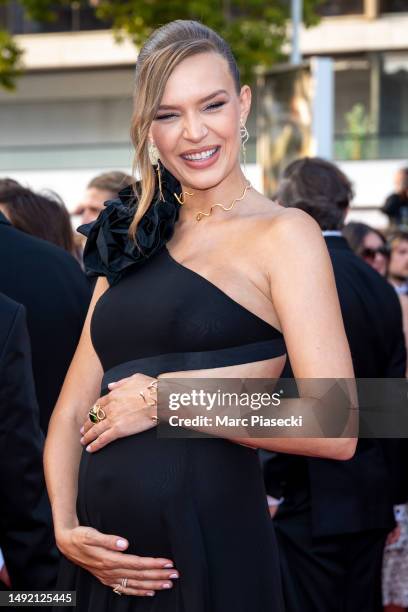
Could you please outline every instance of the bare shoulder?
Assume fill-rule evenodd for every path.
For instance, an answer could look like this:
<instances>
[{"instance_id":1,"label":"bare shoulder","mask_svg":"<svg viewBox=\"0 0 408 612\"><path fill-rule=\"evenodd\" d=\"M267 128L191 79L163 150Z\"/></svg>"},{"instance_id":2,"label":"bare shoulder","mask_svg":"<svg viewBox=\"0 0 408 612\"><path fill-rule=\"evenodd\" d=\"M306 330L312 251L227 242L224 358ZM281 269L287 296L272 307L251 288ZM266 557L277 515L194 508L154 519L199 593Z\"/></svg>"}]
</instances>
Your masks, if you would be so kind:
<instances>
[{"instance_id":1,"label":"bare shoulder","mask_svg":"<svg viewBox=\"0 0 408 612\"><path fill-rule=\"evenodd\" d=\"M259 221L257 225L257 242L262 252L269 256L288 257L292 254L297 256L302 251L327 250L320 227L314 219L308 214L300 209L292 208L285 208L274 202L271 202L265 199L270 205L269 210L259 217Z\"/></svg>"},{"instance_id":2,"label":"bare shoulder","mask_svg":"<svg viewBox=\"0 0 408 612\"><path fill-rule=\"evenodd\" d=\"M299 238L319 235L317 236L321 237L321 231L319 226L315 220L307 213L299 209L293 208L286 208L279 206L279 210L274 210L274 214L270 215L266 224L265 222L265 238L276 238L288 236L295 236Z\"/></svg>"}]
</instances>

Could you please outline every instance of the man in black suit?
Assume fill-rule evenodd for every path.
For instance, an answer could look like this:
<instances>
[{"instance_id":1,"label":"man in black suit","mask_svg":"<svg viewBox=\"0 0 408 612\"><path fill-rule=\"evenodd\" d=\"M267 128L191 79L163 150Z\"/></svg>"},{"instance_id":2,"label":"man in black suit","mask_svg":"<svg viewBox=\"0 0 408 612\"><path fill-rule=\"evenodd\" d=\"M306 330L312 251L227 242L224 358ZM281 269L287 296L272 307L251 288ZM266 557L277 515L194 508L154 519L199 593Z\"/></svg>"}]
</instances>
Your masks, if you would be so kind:
<instances>
[{"instance_id":1,"label":"man in black suit","mask_svg":"<svg viewBox=\"0 0 408 612\"><path fill-rule=\"evenodd\" d=\"M397 471L400 441L361 439L353 459L342 462L323 459L280 455L264 459L264 474L267 492L275 498L283 498L274 518L280 550L287 612L376 612L381 610L381 570L383 549L387 535L394 527L393 504L401 500L396 493L399 484ZM395 292L385 279L352 252L340 231L352 196L351 185L343 173L331 163L318 159L304 159L293 162L286 170L277 197L282 205L301 208L314 217L322 229L332 262L344 322L357 378L404 377L406 358L400 304ZM293 376L289 364L284 375Z\"/></svg>"},{"instance_id":2,"label":"man in black suit","mask_svg":"<svg viewBox=\"0 0 408 612\"><path fill-rule=\"evenodd\" d=\"M55 586L58 563L58 553L55 547L51 513L43 477L42 454L44 438L39 423L39 412L35 394L31 363L31 354L24 307L0 293L0 545L13 590L32 590L51 589Z\"/></svg>"},{"instance_id":3,"label":"man in black suit","mask_svg":"<svg viewBox=\"0 0 408 612\"><path fill-rule=\"evenodd\" d=\"M77 261L68 253L52 244L28 235L14 228L0 211L0 291L26 307L28 328L31 341L34 377L40 412L40 422L42 429L46 432L49 419L80 336L90 298L89 284Z\"/></svg>"}]
</instances>

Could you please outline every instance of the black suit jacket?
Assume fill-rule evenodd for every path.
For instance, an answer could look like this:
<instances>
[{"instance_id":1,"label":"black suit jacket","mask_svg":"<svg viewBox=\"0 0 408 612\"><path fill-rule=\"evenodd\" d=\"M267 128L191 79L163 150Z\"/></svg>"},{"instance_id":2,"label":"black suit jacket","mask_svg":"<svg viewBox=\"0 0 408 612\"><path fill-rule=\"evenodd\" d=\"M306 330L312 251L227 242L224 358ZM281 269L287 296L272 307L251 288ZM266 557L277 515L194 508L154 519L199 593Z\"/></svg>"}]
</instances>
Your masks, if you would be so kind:
<instances>
[{"instance_id":1,"label":"black suit jacket","mask_svg":"<svg viewBox=\"0 0 408 612\"><path fill-rule=\"evenodd\" d=\"M40 411L40 421L42 429L46 431L49 419L80 336L90 298L90 290L88 282L77 261L68 253L54 245L26 234L14 228L0 212L0 291L25 306L27 313L27 321L32 350L34 379Z\"/></svg>"},{"instance_id":2,"label":"black suit jacket","mask_svg":"<svg viewBox=\"0 0 408 612\"><path fill-rule=\"evenodd\" d=\"M0 293L0 544L12 584L12 589L52 589L55 585L59 555L55 547L51 514L43 476L42 455L44 438L39 423L39 412L36 400L31 365L31 355L24 308Z\"/></svg>"},{"instance_id":3,"label":"black suit jacket","mask_svg":"<svg viewBox=\"0 0 408 612\"><path fill-rule=\"evenodd\" d=\"M363 439L358 442L356 454L350 461L340 461L284 455L280 454L266 460L264 464L264 473L267 490L274 496L284 495L285 501L279 509L277 518L295 513L310 506L314 535L350 533L377 528L392 528L394 524L392 508L393 502L399 501L396 491L401 483L399 469L406 467L401 465L400 441ZM406 353L402 328L402 318L399 300L394 290L384 278L353 253L343 237L327 237L326 241L332 262L343 318L352 356L356 378L403 378L405 374ZM290 364L283 375L291 375Z\"/></svg>"}]
</instances>

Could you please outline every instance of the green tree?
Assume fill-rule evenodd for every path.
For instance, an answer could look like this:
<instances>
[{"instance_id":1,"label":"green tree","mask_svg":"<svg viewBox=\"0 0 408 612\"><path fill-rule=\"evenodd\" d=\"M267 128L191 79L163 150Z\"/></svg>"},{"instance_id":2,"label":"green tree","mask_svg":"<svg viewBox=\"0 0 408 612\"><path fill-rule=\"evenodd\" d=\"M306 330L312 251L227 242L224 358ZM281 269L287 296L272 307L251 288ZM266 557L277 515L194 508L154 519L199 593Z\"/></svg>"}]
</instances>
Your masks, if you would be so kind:
<instances>
[{"instance_id":1,"label":"green tree","mask_svg":"<svg viewBox=\"0 0 408 612\"><path fill-rule=\"evenodd\" d=\"M75 1L76 6L90 4L95 6L97 18L111 23L118 41L129 36L137 46L141 45L154 28L174 19L197 19L219 32L231 45L239 64L245 81L251 81L254 66L271 66L274 62L283 60L285 56L282 50L288 36L287 22L290 16L290 0L125 0L119 2L112 0ZM3 32L0 38L0 58L6 58L0 65L0 83L6 87L12 87L19 69L19 51L10 34ZM58 9L74 3L67 0L20 0L28 17L39 22L48 22L54 20ZM318 20L316 9L324 0L304 0L304 21L307 26L316 24ZM7 4L7 0L0 0L0 4Z\"/></svg>"}]
</instances>

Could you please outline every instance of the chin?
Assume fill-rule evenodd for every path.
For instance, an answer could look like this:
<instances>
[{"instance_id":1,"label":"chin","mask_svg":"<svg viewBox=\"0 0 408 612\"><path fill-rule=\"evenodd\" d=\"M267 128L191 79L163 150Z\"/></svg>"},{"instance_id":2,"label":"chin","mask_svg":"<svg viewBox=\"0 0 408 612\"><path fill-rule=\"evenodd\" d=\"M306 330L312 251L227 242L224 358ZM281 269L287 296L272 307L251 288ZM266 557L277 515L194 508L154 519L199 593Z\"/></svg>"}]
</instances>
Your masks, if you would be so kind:
<instances>
[{"instance_id":1,"label":"chin","mask_svg":"<svg viewBox=\"0 0 408 612\"><path fill-rule=\"evenodd\" d=\"M183 169L183 171L176 173L180 176L179 180L182 184L187 185L192 189L203 190L207 190L215 187L221 183L229 174L229 170L226 168L221 169L216 167L199 170L187 170Z\"/></svg>"}]
</instances>

